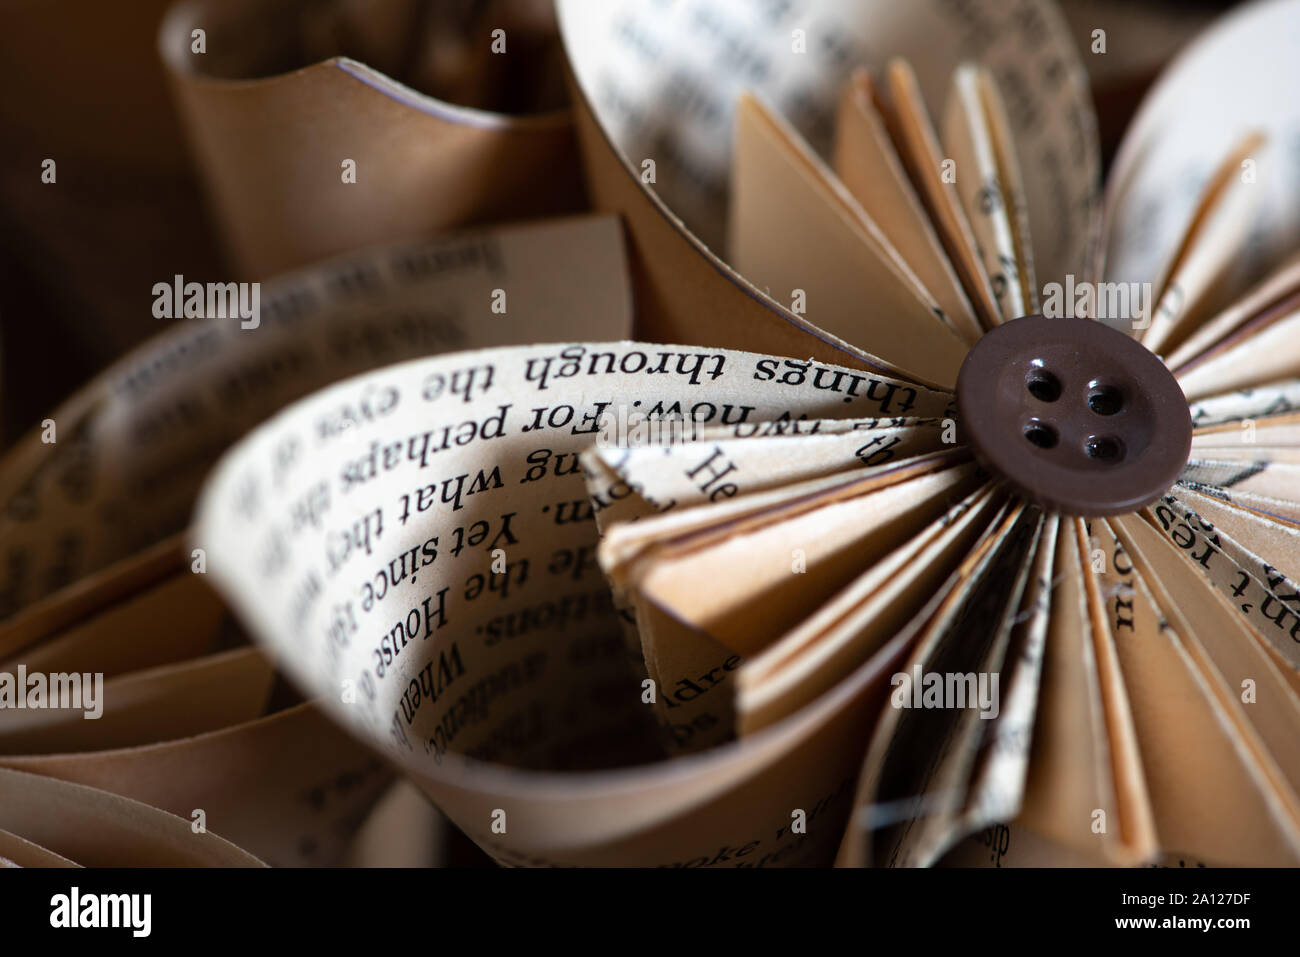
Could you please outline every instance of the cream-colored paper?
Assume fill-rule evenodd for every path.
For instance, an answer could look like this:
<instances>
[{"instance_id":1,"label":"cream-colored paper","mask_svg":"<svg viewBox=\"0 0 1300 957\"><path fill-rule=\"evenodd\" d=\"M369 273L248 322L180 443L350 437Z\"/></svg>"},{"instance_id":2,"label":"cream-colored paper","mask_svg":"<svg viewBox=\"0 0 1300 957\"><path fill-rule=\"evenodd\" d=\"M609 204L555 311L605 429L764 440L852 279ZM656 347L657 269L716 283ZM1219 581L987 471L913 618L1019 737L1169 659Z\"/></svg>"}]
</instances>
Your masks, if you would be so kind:
<instances>
[{"instance_id":1,"label":"cream-colored paper","mask_svg":"<svg viewBox=\"0 0 1300 957\"><path fill-rule=\"evenodd\" d=\"M906 173L874 101L874 84L867 69L859 69L851 76L842 93L836 120L832 164L837 177L873 220L880 224L890 241L965 340L973 343L983 331Z\"/></svg>"},{"instance_id":2,"label":"cream-colored paper","mask_svg":"<svg viewBox=\"0 0 1300 957\"><path fill-rule=\"evenodd\" d=\"M286 402L348 375L417 355L518 342L627 335L631 317L620 231L609 217L584 217L466 234L419 244L384 247L324 263L266 284L256 326L234 319L182 319L168 332L111 368L52 414L60 440L51 446L34 431L0 461L0 497L6 504L0 530L13 556L0 575L0 656L7 657L6 620L40 599L184 529L189 520L197 488L222 450ZM347 413L357 419L384 414L385 396L375 393ZM40 629L24 630L25 640L40 636ZM467 388L467 384L447 383L449 391ZM185 566L192 566L196 557L186 551Z\"/></svg>"},{"instance_id":3,"label":"cream-colored paper","mask_svg":"<svg viewBox=\"0 0 1300 957\"><path fill-rule=\"evenodd\" d=\"M968 65L958 69L944 122L944 141L953 150L960 173L958 188L970 226L1003 321L1038 312L1038 292L1023 184L1003 101L989 72Z\"/></svg>"},{"instance_id":4,"label":"cream-colored paper","mask_svg":"<svg viewBox=\"0 0 1300 957\"><path fill-rule=\"evenodd\" d=\"M805 0L768 9L735 0L678 3L664 10L628 0L596 4L565 0L558 5L558 18L573 72L579 138L595 207L622 213L629 225L642 335L662 341L697 342L854 364L872 363L872 342L838 342L790 311L784 293L771 300L734 271L722 246L727 207L730 130L739 94L749 88L791 119L817 152L828 153L832 121L845 79L861 66L882 67L888 57L903 56L913 63L929 110L939 115L956 65L967 60L985 64L1017 107L1008 114L1024 176L1039 275L1050 279L1081 271L1097 201L1098 169L1093 118L1082 68L1058 14L1048 3L1031 2L1014 11L991 1L964 5L960 31L942 2L840 4L829 0ZM652 118L673 117L668 130ZM817 343L795 333L812 331Z\"/></svg>"},{"instance_id":5,"label":"cream-colored paper","mask_svg":"<svg viewBox=\"0 0 1300 957\"><path fill-rule=\"evenodd\" d=\"M765 651L745 662L737 674L737 729L747 735L793 713L816 698L863 661L888 648L888 642L941 586L990 521L998 498L984 486L958 502L920 534L879 561Z\"/></svg>"},{"instance_id":6,"label":"cream-colored paper","mask_svg":"<svg viewBox=\"0 0 1300 957\"><path fill-rule=\"evenodd\" d=\"M1275 2L1246 5L1227 14L1175 58L1145 99L1128 129L1110 175L1106 199L1106 281L1154 282L1181 245L1204 188L1232 145L1259 131L1275 146L1294 143L1300 132L1300 119L1290 92L1300 81L1300 66L1290 53L1295 11L1293 4ZM1300 162L1294 150L1285 147L1247 158L1252 163L1238 166L1237 177L1258 194L1251 241L1238 252L1235 269L1215 292L1226 300L1294 253L1300 233Z\"/></svg>"},{"instance_id":7,"label":"cream-colored paper","mask_svg":"<svg viewBox=\"0 0 1300 957\"><path fill-rule=\"evenodd\" d=\"M278 295L275 324L296 333L249 354L238 372L203 363L164 371L211 390L214 404L258 407L186 459L162 440L173 433L202 436L204 421L183 401L117 419L89 392L71 410L58 462L29 441L0 478L8 518L31 537L38 573L2 585L15 614L0 643L49 664L74 661L93 638L175 606L202 570L297 687L320 700L287 709L257 651L212 649L207 630L170 662L154 634L137 647L99 649L126 706L99 736L62 717L26 716L52 748L85 750L0 758L0 763L120 792L185 818L199 809L214 829L275 864L341 860L346 835L389 784L388 757L501 862L696 866L845 862L932 864L972 830L1010 818L1026 862L1057 855L1121 864L1191 853L1195 860L1281 862L1295 856L1299 767L1288 750L1300 684L1282 648L1298 502L1289 501L1286 469L1300 467L1292 368L1240 369L1281 341L1290 287L1282 280L1215 315L1219 284L1254 196L1229 177L1242 154L1221 157L1153 279L1165 294L1155 341L1206 348L1188 357L1201 425L1182 481L1153 510L1092 524L1044 515L983 482L961 442L950 395L890 355L888 335L840 339L770 300L682 230L706 221L714 195L675 204L687 228L654 195L706 184L715 142L689 143L738 117L735 169L808 188L815 215L798 235L842 235L795 251L816 254L776 283L830 261L846 238L872 251L880 277L920 287L920 276L880 224L841 187L812 147L824 149L816 88L744 76L773 110L718 105L626 4L610 4L581 25L613 24L618 42L605 46L674 71L669 131L653 143L664 166L628 167L602 160L600 123L622 115L635 125L638 98L579 105L597 195L623 197L631 214L634 280L651 327L668 315L709 347L590 342L472 349L519 340L516 287L496 284L488 241L459 240L429 256L439 277L464 254L484 272L464 288L417 292L361 264L394 266L386 250L310 274L328 284L335 325L295 321L299 303ZM1050 223L1047 248L1069 215L1086 218L1091 195L1074 173L1092 163L1088 126L1025 113L1071 99L1069 67L1037 2L998 21L991 5L972 6L964 23L994 31L982 64L936 77L952 28L920 41L928 4L862 16L900 27L898 48L855 51L829 3L791 32L815 43L817 78L907 58L889 68L888 102L873 101L985 327L1031 306L1031 250L1012 164L1030 141L1026 180L1055 172L1044 202L1082 201ZM536 228L531 275L547 307L569 293L580 308L546 328L595 338L628 313L617 226L609 221ZM102 447L160 447L183 476L173 502L139 481L173 518L230 441L251 430L209 476L191 532L181 550L166 538L187 523L147 527L98 498ZM970 707L902 710L890 693L902 668L1003 678L1004 701L978 718ZM386 365L422 353L430 341L385 323L385 307L433 300L491 303L476 314L462 352ZM748 49L735 39L739 23L786 40L749 7L680 3L713 66ZM92 562L39 511L59 496L118 523L99 539L110 544ZM786 266L776 232L782 218L751 189L741 232L767 263ZM830 270L815 278L809 316L826 289L850 331L854 297L871 298ZM328 327L325 368L294 369L292 344ZM1251 826L1205 837L1204 816L1245 808ZM1188 780L1227 773L1232 785L1179 805ZM689 438L647 445L645 418L690 429ZM791 357L726 351L718 341L780 342ZM1015 296L994 303L995 266L1015 260ZM1005 216L962 189L998 181ZM1143 638L1135 649L1119 611L1141 605ZM375 18L361 40L381 53L392 21ZM1187 759L1170 729L1194 729L1204 752ZM558 266L566 254L576 263L611 254L595 276ZM665 760L655 720L685 756ZM1236 683L1255 680L1259 701L1236 700ZM906 345L913 360L932 361L922 337ZM262 420L314 384L335 383ZM135 566L142 541L168 546ZM1081 249L1097 238L1087 227L1066 239ZM225 649L242 638L224 625L216 641Z\"/></svg>"},{"instance_id":8,"label":"cream-colored paper","mask_svg":"<svg viewBox=\"0 0 1300 957\"><path fill-rule=\"evenodd\" d=\"M746 95L737 106L735 126L736 139L729 227L730 259L738 270L775 300L790 302L801 314L804 309L819 327L842 339L881 342L876 354L890 365L919 380L951 388L967 346L881 231L819 160L797 139L797 134L759 100Z\"/></svg>"},{"instance_id":9,"label":"cream-colored paper","mask_svg":"<svg viewBox=\"0 0 1300 957\"><path fill-rule=\"evenodd\" d=\"M552 771L506 772L489 764L572 766L628 751L630 730L651 725L641 688L617 676L626 674L606 589L594 561L593 530L575 454L598 437L600 412L677 408L713 423L726 407L744 421L798 416L879 414L903 385L829 368L819 375L778 376L779 360L749 354L632 344L591 345L474 352L399 366L338 386L281 415L219 469L205 495L194 537L211 555L211 574L285 669L307 687L321 690L329 712L404 763L458 824L504 860L667 862L717 853L716 843L745 837L788 852L796 836L776 820L765 838L761 815L792 801L836 801L847 812L847 791L835 798L862 753L861 734L844 734L844 722L865 707L881 665L863 669L802 713L737 746L724 747L693 765L558 777ZM391 389L397 398L388 415L342 432L312 426L321 414L335 415L369 388ZM771 788L739 819L722 797L758 779L799 781L794 794ZM269 451L295 433L304 444L301 465L271 482ZM287 503L318 487L316 526L285 524ZM473 372L473 388L457 396L428 385ZM822 832L801 854L826 854L840 837ZM801 777L813 739L824 749L817 774ZM491 810L500 806L509 821L505 835L493 831Z\"/></svg>"}]
</instances>

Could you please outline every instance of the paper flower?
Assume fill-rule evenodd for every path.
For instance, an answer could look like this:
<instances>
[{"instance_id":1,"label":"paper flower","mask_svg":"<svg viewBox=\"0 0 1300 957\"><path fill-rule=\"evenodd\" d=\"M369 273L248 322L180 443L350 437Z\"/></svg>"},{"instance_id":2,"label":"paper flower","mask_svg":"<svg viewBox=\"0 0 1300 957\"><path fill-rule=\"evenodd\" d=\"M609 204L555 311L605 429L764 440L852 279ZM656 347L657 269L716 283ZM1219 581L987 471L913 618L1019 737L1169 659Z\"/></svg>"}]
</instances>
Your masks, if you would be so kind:
<instances>
[{"instance_id":1,"label":"paper flower","mask_svg":"<svg viewBox=\"0 0 1300 957\"><path fill-rule=\"evenodd\" d=\"M897 476L881 490L826 488L816 450L829 436L773 439L764 492L689 510L683 472L722 484L743 441L709 436L666 452L597 453L606 471L636 490L640 503L606 524L602 560L635 609L649 677L664 689L662 719L688 748L786 721L866 668L891 679L863 765L841 861L929 865L969 832L998 825L955 857L1045 863L1075 860L1294 863L1300 853L1300 769L1291 743L1300 727L1300 606L1296 600L1297 492L1287 469L1299 364L1285 345L1300 319L1300 268L1288 262L1246 290L1239 279L1250 234L1280 246L1296 227L1259 211L1268 138L1256 130L1219 142L1222 123L1186 121L1223 158L1194 178L1194 200L1180 220L1151 179L1173 166L1150 141L1181 81L1192 87L1213 53L1242 49L1300 18L1297 7L1278 5L1220 26L1162 85L1120 155L1109 205L1110 232L1091 235L1086 247L1111 250L1108 269L1041 283L1021 163L1008 113L989 70L964 65L954 74L940 133L931 128L910 66L894 61L878 77L855 73L839 104L831 167L762 99L743 97L736 113L728 245L731 265L764 290L792 290L791 308L859 347L879 366L943 388L963 375L953 433L903 417L856 451L874 470ZM1003 322L1036 312L1108 320L1160 356L1172 375L1114 333L1076 320ZM972 439L988 481L943 448ZM1192 405L1190 414L1157 411L1181 400L1175 378ZM1276 103L1275 129L1294 129L1295 118ZM807 365L788 361L772 370L803 377ZM1165 260L1135 248L1139 233ZM905 451L875 465L903 437Z\"/></svg>"},{"instance_id":2,"label":"paper flower","mask_svg":"<svg viewBox=\"0 0 1300 957\"><path fill-rule=\"evenodd\" d=\"M1285 493L1289 402L1298 387L1283 358L1266 373L1237 354L1292 322L1296 270L1284 267L1225 308L1205 304L1240 242L1258 138L1227 148L1145 314L1118 316L1141 342L1084 318L1009 321L1055 297L1105 294L1104 280L1073 277L1043 294L996 85L978 68L957 72L949 138L929 133L905 64L890 66L893 108L856 149L920 149L895 163L894 185L933 234L931 270L955 280L943 295L969 311L938 308L891 237L758 100L741 103L731 245L757 269L789 257L821 272L807 286L810 318L842 258L820 266L817 221L839 223L874 256L873 288L890 303L859 348L890 375L801 358L635 343L506 349L420 361L338 385L282 413L225 460L205 491L194 539L208 547L222 589L289 673L323 695L332 714L391 753L469 836L504 863L730 865L939 861L1285 863L1297 856L1294 737L1300 721L1289 560L1297 531ZM1035 472L993 472L993 445L970 451L972 389L950 390L964 358L1029 329L1032 348L997 381L1012 387L1005 442L1095 476L1072 491L1042 485ZM1181 427L1184 458L1192 420L1191 460L1160 463L1173 487L1133 491L1120 474ZM651 710L678 758L619 771L579 770L639 758ZM619 594L631 644L613 642L588 519L604 529L598 556ZM871 123L875 103L859 74L844 101L845 130ZM1177 386L1142 342L1158 345L1195 405L1171 417L1161 397ZM356 416L362 396L390 395L385 422ZM1067 507L1093 483L1110 505ZM954 184L941 179L948 150L959 153ZM282 447L299 450L288 468L276 468Z\"/></svg>"},{"instance_id":3,"label":"paper flower","mask_svg":"<svg viewBox=\"0 0 1300 957\"><path fill-rule=\"evenodd\" d=\"M25 837L46 851L86 865L263 861L280 866L334 865L342 861L366 813L392 782L391 769L278 680L270 663L248 641L210 586L208 555L185 546L197 491L219 455L257 423L292 401L343 377L418 355L578 334L599 339L626 336L632 317L620 233L613 217L587 217L509 227L368 249L263 283L256 329L233 316L178 319L167 331L105 371L8 452L0 468L2 567L0 574L0 763L6 796L0 802L0 828ZM5 844L0 855L24 864L48 860L28 846ZM508 315L492 314L493 290L505 283L511 292ZM75 683L75 699L53 692Z\"/></svg>"},{"instance_id":4,"label":"paper flower","mask_svg":"<svg viewBox=\"0 0 1300 957\"><path fill-rule=\"evenodd\" d=\"M619 240L607 218L470 238L449 247L388 249L301 275L277 287L266 339L242 348L192 332L170 336L61 410L57 454L26 444L0 470L9 554L2 655L84 653L110 624L147 629L151 654L165 646L160 621L190 623L174 671L128 678L208 691L194 738L144 745L128 719L115 752L43 753L38 733L0 763L65 780L29 786L20 771L0 771L32 834L48 836L35 805L47 797L73 805L78 781L141 798L162 858L251 863L224 842L185 848L179 811L206 789L227 815L213 831L301 863L338 848L386 778L375 756L318 721L320 711L404 770L477 843L504 864L734 866L846 863L1291 863L1299 857L1300 589L1288 575L1300 528L1289 460L1300 365L1286 348L1300 305L1300 266L1281 264L1300 227L1285 141L1300 124L1286 93L1260 83L1300 16L1294 1L1249 10L1216 27L1155 90L1116 162L1100 227L1097 154L1083 73L1053 9L1046 4L560 3L559 16L573 73L577 122L594 206L623 216L641 342L564 341L621 337L630 312ZM282 673L319 702L264 716L270 669L248 649L217 653L216 618L176 569L177 553L193 557ZM448 346L466 350L364 372L284 407L205 472L214 454L273 409L339 376ZM512 309L477 322L441 315L431 302L484 303L508 286ZM267 833L276 814L311 808L301 833ZM98 790L87 818L112 819L121 809ZM182 551L178 537L200 479L206 482ZM243 222L265 211L235 187ZM265 782L242 805L231 781ZM233 674L246 695L212 695ZM421 266L467 262L465 277Z\"/></svg>"},{"instance_id":5,"label":"paper flower","mask_svg":"<svg viewBox=\"0 0 1300 957\"><path fill-rule=\"evenodd\" d=\"M947 442L973 440L988 484L953 463L939 428L900 418L894 426L947 464L907 475L904 457L876 467L900 478L868 496L802 486L797 468L756 499L650 517L651 506L682 502L682 462L711 478L743 442L707 438L666 453L598 453L605 467L645 499L632 524L606 523L602 560L635 609L649 675L666 691L662 717L685 747L787 720L865 668L891 679L863 765L840 861L933 864L965 834L992 827L953 859L1025 862L1194 860L1218 863L1294 863L1300 853L1297 679L1296 486L1286 472L1299 365L1286 345L1300 316L1300 269L1287 262L1247 288L1241 273L1259 276L1270 254L1244 254L1252 236L1277 259L1297 230L1292 198L1265 209L1257 172L1283 178L1291 160L1265 159L1271 143L1245 116L1226 122L1231 94L1204 89L1211 58L1268 48L1267 33L1295 27L1300 9L1280 4L1231 19L1183 58L1138 118L1115 166L1104 231L1090 234L1084 248L1108 251L1105 268L1061 277L1060 222L1036 215L1021 173L1052 150L1020 148L990 69L963 65L954 74L939 132L931 128L913 71L905 62L852 76L839 105L829 167L762 98L743 97L736 112L728 236L729 261L743 276L860 349L879 366L950 388L962 363L964 402ZM1138 357L1114 334L1070 319L1004 328L978 364L980 337L1017 316L1038 312L1107 320L1159 355L1173 375ZM1273 98L1251 110L1276 132L1296 129L1292 111ZM815 462L816 439L788 437L773 461ZM1188 414L1159 416L1153 406L1179 397L1175 377L1190 403L1195 432L1186 464ZM1181 119L1180 145L1198 137L1194 156L1173 158L1157 137ZM1029 222L1049 221L1051 253L1041 256ZM876 435L857 450L868 464L892 441ZM1181 168L1180 202L1160 183ZM1200 95L1201 115L1168 115Z\"/></svg>"}]
</instances>

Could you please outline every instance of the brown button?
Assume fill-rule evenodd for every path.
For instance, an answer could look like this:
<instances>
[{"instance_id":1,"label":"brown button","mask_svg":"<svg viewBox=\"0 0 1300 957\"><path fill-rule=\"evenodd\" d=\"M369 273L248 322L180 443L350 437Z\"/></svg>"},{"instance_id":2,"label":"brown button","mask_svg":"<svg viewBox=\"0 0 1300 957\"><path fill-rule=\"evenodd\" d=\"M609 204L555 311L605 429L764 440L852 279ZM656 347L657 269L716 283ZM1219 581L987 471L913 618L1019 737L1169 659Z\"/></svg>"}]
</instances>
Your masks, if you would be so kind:
<instances>
[{"instance_id":1,"label":"brown button","mask_svg":"<svg viewBox=\"0 0 1300 957\"><path fill-rule=\"evenodd\" d=\"M1189 407L1177 382L1162 361L1135 340L1094 320L1032 315L1010 321L985 334L966 356L957 381L957 405L963 439L973 447L977 459L1037 504L1073 515L1099 517L1130 512L1156 500L1174 483L1188 459L1192 434Z\"/></svg>"}]
</instances>

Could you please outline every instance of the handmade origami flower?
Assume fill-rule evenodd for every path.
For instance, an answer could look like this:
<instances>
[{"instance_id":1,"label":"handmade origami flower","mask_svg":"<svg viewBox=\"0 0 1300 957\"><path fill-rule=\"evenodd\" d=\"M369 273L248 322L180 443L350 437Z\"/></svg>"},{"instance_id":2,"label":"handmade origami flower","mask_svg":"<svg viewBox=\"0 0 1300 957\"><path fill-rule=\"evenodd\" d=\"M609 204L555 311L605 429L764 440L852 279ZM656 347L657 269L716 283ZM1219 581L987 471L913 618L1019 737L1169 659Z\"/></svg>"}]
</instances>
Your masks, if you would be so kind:
<instances>
[{"instance_id":1,"label":"handmade origami flower","mask_svg":"<svg viewBox=\"0 0 1300 957\"><path fill-rule=\"evenodd\" d=\"M1218 144L1223 160L1195 180L1196 196L1171 243L1169 210L1159 211L1150 114L1143 114L1118 163L1107 224L1084 245L1112 253L1109 267L1040 284L1018 151L996 80L982 67L957 69L939 133L931 127L911 68L897 60L876 77L859 70L841 97L829 167L772 108L749 96L737 106L729 230L730 264L770 294L792 289L792 309L858 345L874 365L955 394L956 414L933 421L902 414L853 449L872 479L821 455L854 442L824 421L777 424L761 440L712 432L669 450L599 451L588 454L597 501L610 481L636 492L603 522L602 562L633 609L649 678L662 689L660 718L686 749L787 721L865 668L887 677L840 861L929 865L981 827L983 847L955 857L1021 860L1295 862L1300 851L1300 767L1291 744L1300 725L1300 592L1293 578L1300 514L1291 463L1299 364L1286 345L1300 319L1300 267L1288 261L1249 287L1232 278L1250 234L1295 235L1260 211L1257 173L1269 144L1258 130ZM1204 45L1238 49L1300 14L1281 5L1241 17ZM1212 54L1194 51L1153 98L1166 104ZM1136 251L1133 204L1147 196L1146 239L1168 252L1163 263ZM759 375L790 382L823 376L802 362L759 363Z\"/></svg>"},{"instance_id":2,"label":"handmade origami flower","mask_svg":"<svg viewBox=\"0 0 1300 957\"><path fill-rule=\"evenodd\" d=\"M122 814L110 790L149 803L162 860L252 862L222 841L187 845L185 813L203 798L214 830L279 861L336 854L387 778L373 751L396 763L485 851L506 864L725 866L846 863L1294 863L1300 856L1300 588L1292 576L1300 523L1293 473L1300 363L1288 344L1300 315L1300 208L1288 143L1300 126L1290 91L1259 80L1285 60L1300 3L1276 2L1228 18L1170 70L1131 127L1101 212L1093 119L1078 58L1048 3L559 3L589 188L601 216L377 250L282 279L266 292L257 340L231 326L174 330L58 411L59 445L23 444L0 469L8 563L1 593L0 658L106 664L113 693L135 700L94 733L63 719L8 732L0 786L40 837L52 832L40 806L92 784L95 822ZM251 648L226 649L209 580L284 674L318 703L267 709L272 670ZM194 720L162 743L147 716L180 710ZM595 342L626 335L634 293L640 342ZM243 213L265 211L231 179ZM104 642L134 628L140 642Z\"/></svg>"},{"instance_id":3,"label":"handmade origami flower","mask_svg":"<svg viewBox=\"0 0 1300 957\"><path fill-rule=\"evenodd\" d=\"M1294 381L1208 398L1188 412L1173 378L1149 352L1093 320L1030 318L999 325L972 351L963 369L956 419L798 420L704 431L668 448L600 449L587 454L595 501L618 503L605 517L601 560L634 610L648 676L661 690L662 720L680 748L693 748L788 721L852 677L870 674L893 689L878 705L843 860L931 864L966 832L1017 817L1016 831L986 834L999 859L1013 845L1020 861L1187 859L1277 862L1292 859L1288 735L1296 728L1296 588L1286 574L1297 534L1294 484L1286 471ZM758 360L756 375L787 382L831 381L829 370L794 360ZM1079 853L1077 859L1038 842L1044 836ZM913 400L891 383L897 407ZM1206 829L1211 813L1226 823Z\"/></svg>"},{"instance_id":4,"label":"handmade origami flower","mask_svg":"<svg viewBox=\"0 0 1300 957\"><path fill-rule=\"evenodd\" d=\"M1265 168L1261 135L1212 144L1220 158L1193 178L1198 198L1177 218L1148 191L1145 228L1182 220L1166 261L1132 280L1135 189L1159 154L1144 114L1118 164L1107 233L1055 233L1050 254L1037 253L1025 158L991 72L974 65L956 70L941 135L933 131L909 66L896 60L880 74L855 73L839 102L833 172L761 98L743 97L736 111L728 263L700 259L734 289L791 290L789 310L752 327L754 342L786 337L788 358L699 347L589 344L470 353L408 364L337 386L283 413L227 458L205 491L194 540L208 548L220 586L292 676L334 698L331 713L393 754L465 832L504 863L673 864L881 863L1110 861L1293 862L1300 852L1296 585L1286 574L1300 529L1289 476L1296 361L1278 348L1296 321L1298 268L1277 268L1245 291L1229 276L1253 227L1275 246L1292 226L1250 210ZM657 256L681 262L693 239L650 193L625 210L653 323L681 323ZM1232 20L1165 82L1176 86L1218 55L1295 22L1297 6L1279 4ZM640 758L645 714L653 712L676 759L614 771L576 771ZM590 517L603 529L598 560L613 582L630 641L610 643L608 592L597 580ZM1041 273L1035 265L1105 246L1111 271ZM358 413L364 395L391 396L383 422ZM698 335L734 336L734 325L706 314ZM622 24L637 50L655 50L655 38ZM825 361L828 342L858 369ZM692 284L711 303L731 294ZM617 205L627 186L597 188ZM1090 199L1073 180L1060 193ZM590 504L579 493L579 452Z\"/></svg>"}]
</instances>

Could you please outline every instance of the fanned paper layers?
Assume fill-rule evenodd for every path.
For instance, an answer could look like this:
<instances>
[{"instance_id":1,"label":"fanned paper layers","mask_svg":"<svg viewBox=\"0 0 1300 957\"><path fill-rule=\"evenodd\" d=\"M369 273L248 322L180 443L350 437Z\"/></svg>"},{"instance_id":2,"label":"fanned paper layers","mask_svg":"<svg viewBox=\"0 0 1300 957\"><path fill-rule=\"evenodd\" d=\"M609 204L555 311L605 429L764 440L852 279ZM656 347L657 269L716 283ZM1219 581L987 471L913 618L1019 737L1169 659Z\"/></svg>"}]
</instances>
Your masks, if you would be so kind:
<instances>
[{"instance_id":1,"label":"fanned paper layers","mask_svg":"<svg viewBox=\"0 0 1300 957\"><path fill-rule=\"evenodd\" d=\"M372 249L279 278L264 288L258 326L244 329L238 320L185 324L124 359L53 414L60 440L47 446L36 433L10 451L0 472L6 506L0 526L6 553L0 645L0 673L16 682L19 675L99 676L98 718L85 721L82 710L6 710L0 726L0 765L100 788L160 808L235 842L273 865L337 864L366 813L393 777L386 765L322 714L273 682L269 663L252 647L207 582L209 556L184 544L197 490L211 465L231 443L287 402L338 378L407 357L556 334L626 335L632 319L620 236L612 218L584 217ZM375 394L353 411L358 422L383 413L383 397ZM509 315L491 313L492 290L504 285L510 289ZM130 862L130 848L108 847L99 862ZM573 281L589 269L593 280Z\"/></svg>"},{"instance_id":2,"label":"fanned paper layers","mask_svg":"<svg viewBox=\"0 0 1300 957\"><path fill-rule=\"evenodd\" d=\"M138 839L148 860L257 864L225 843L186 844L186 821L205 808L211 829L272 864L334 861L396 766L501 863L627 865L1296 863L1300 856L1300 615L1295 478L1300 362L1286 346L1300 306L1291 142L1300 120L1294 103L1262 96L1235 110L1215 88L1230 57L1236 94L1291 62L1255 55L1300 23L1300 3L1278 2L1240 12L1209 32L1162 80L1116 162L1100 226L1093 125L1080 67L1050 4L967 4L956 27L947 4L787 4L779 16L739 2L678 4L659 20L626 3L564 3L559 8L577 96L576 120L595 206L622 216L536 225L365 253L269 284L260 332L210 324L176 332L109 373L55 415L62 434L53 454L33 437L0 468L6 550L0 671L96 669L123 710L96 732L34 712L0 731L4 787L23 796L0 822L0 857L20 863L118 863ZM963 447L951 389L965 352L987 330L1032 310L1074 312L1124 329L1165 360L1183 388L1197 432L1183 477L1149 508L1099 521L1044 512L1019 499ZM232 87L183 76L181 96L199 140L218 129ZM81 801L85 831L115 820L104 843L56 840L36 812ZM252 257L295 262L337 242L290 231ZM261 210L233 204L227 223L248 241ZM1104 282L1149 283L1111 313ZM297 75L298 85L341 81L338 61ZM302 703L272 679L272 664L316 702ZM627 341L635 299L640 334L684 345ZM218 196L238 176L209 168ZM247 647L225 604L269 659ZM175 739L157 731L185 707Z\"/></svg>"}]
</instances>

